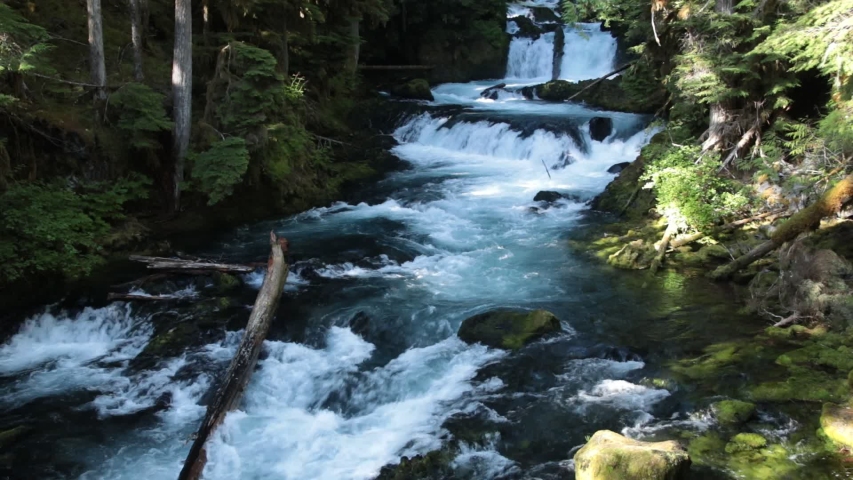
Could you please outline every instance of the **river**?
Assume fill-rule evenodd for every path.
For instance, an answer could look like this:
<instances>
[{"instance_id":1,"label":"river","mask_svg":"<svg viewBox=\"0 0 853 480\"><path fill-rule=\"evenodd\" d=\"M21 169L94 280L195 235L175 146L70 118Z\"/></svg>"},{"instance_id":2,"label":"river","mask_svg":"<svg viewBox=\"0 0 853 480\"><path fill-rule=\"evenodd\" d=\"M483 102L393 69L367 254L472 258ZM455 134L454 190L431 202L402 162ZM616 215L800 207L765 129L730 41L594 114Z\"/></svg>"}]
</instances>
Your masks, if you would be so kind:
<instances>
[{"instance_id":1,"label":"river","mask_svg":"<svg viewBox=\"0 0 853 480\"><path fill-rule=\"evenodd\" d=\"M553 32L537 39L513 38L506 79L435 87L435 100L397 125L395 154L411 165L362 193L363 203L330 205L283 219L247 226L216 238L192 253L238 262L263 261L268 250L266 231L274 230L290 239L293 267L275 323L240 410L230 414L210 444L206 479L369 479L400 458L445 449L456 478L573 478L571 457L587 436L604 427L645 438L670 428L703 430L711 420L685 394L649 383L669 358L735 334L738 319L725 305L729 291L665 272L652 282L610 270L569 249L565 240L598 220L585 204L611 181L610 165L634 160L652 133L645 116L595 111L578 104L550 104L502 91L496 101L479 97L484 89L500 81L511 87L548 81L553 70ZM165 305L84 301L76 308L45 307L0 348L0 413L4 425L24 424L34 430L14 446L9 478L175 479L216 377L225 370L262 277L259 272L245 277L242 289L222 295L211 282L181 280L146 286L147 293L168 292L193 300ZM464 318L497 307L546 308L562 319L564 332L513 354L465 344L454 335ZM614 68L617 41L597 25L585 24L576 29L564 26L566 41L560 77L575 80L598 77ZM190 340L155 358L141 358L152 339L175 328L191 331ZM601 141L590 140L589 120L595 116L613 119L613 132ZM547 208L532 201L541 189L571 194ZM510 15L528 15L530 5L557 6L543 1L511 6Z\"/></svg>"}]
</instances>

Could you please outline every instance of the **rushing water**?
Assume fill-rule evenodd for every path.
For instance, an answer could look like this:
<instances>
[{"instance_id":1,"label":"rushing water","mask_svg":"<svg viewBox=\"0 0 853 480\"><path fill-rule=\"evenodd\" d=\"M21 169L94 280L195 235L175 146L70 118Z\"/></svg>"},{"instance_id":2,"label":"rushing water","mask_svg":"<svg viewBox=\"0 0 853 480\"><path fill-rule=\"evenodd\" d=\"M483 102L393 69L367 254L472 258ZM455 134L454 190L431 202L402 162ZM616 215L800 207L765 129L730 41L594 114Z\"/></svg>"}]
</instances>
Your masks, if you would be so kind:
<instances>
[{"instance_id":1,"label":"rushing water","mask_svg":"<svg viewBox=\"0 0 853 480\"><path fill-rule=\"evenodd\" d=\"M206 479L370 479L385 465L454 444L452 466L458 478L571 478L571 451L598 428L611 428L640 436L673 425L696 430L706 429L708 420L668 390L640 384L672 350L728 334L730 313L710 306L719 297L673 278L638 289L619 284L625 280L572 254L563 243L568 233L583 227L585 203L611 180L610 165L634 159L649 137L645 117L593 111L578 105L532 102L508 90L495 101L479 98L492 81L438 86L435 91L436 105L464 105L466 110L451 115L434 108L406 120L393 132L400 145L393 152L413 166L376 186L363 203L318 208L290 218L242 228L201 252L234 261L255 261L266 256L265 232L274 229L291 239L293 267L278 316L240 410L230 414L210 444ZM22 478L175 479L216 376L223 371L239 340L239 327L263 278L257 273L245 277L246 288L215 309L197 309L216 289L201 282L155 286L194 301L163 306L114 303L62 313L51 309L28 320L0 350L0 403L4 425L27 424L35 431L18 443L11 475ZM463 343L454 335L464 317L498 307L547 308L563 319L564 333L513 355ZM587 25L567 31L562 73L571 79L596 78L612 66L616 42ZM514 39L508 65L510 84L549 75L553 54L552 34L533 41ZM206 321L190 343L157 359L145 358L144 350L156 334ZM615 131L602 142L589 140L588 123L593 116L612 117ZM547 208L531 201L539 190L557 190L576 195ZM687 302L706 306L707 332L697 331L684 320L698 311L682 308ZM677 347L661 348L660 339L679 339ZM530 2L553 7L558 2Z\"/></svg>"}]
</instances>

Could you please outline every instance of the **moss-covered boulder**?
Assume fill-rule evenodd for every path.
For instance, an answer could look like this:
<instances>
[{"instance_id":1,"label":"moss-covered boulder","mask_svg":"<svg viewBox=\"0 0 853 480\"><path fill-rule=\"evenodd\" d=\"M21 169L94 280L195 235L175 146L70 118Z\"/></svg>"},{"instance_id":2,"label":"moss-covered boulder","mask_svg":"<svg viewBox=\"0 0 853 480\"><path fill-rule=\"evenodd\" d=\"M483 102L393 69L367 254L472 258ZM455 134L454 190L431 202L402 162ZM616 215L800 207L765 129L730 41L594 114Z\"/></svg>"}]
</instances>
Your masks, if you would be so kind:
<instances>
[{"instance_id":1,"label":"moss-covered boulder","mask_svg":"<svg viewBox=\"0 0 853 480\"><path fill-rule=\"evenodd\" d=\"M411 458L405 457L401 458L399 464L393 465L388 465L382 468L375 480L408 480L412 479L427 480L439 480L448 478L454 472L451 464L456 454L449 449L442 449L430 452L424 455L418 455Z\"/></svg>"},{"instance_id":2,"label":"moss-covered boulder","mask_svg":"<svg viewBox=\"0 0 853 480\"><path fill-rule=\"evenodd\" d=\"M458 333L459 338L468 343L481 343L489 347L516 350L543 336L560 331L561 327L559 320L551 313L544 310L528 311L521 311L500 309L470 317L463 322Z\"/></svg>"},{"instance_id":3,"label":"moss-covered boulder","mask_svg":"<svg viewBox=\"0 0 853 480\"><path fill-rule=\"evenodd\" d=\"M572 102L582 102L588 105L611 111L617 111L633 113L654 113L665 100L664 96L657 94L638 96L629 95L622 86L622 76L602 81L593 87L586 89L596 80L587 80L575 83L562 80L557 80L522 89L524 95L530 97L536 96L543 100L559 102L565 101L572 97Z\"/></svg>"},{"instance_id":4,"label":"moss-covered boulder","mask_svg":"<svg viewBox=\"0 0 853 480\"><path fill-rule=\"evenodd\" d=\"M638 270L648 268L656 256L654 247L651 242L646 242L642 239L638 239L626 244L607 258L607 263L612 266L623 269L632 270Z\"/></svg>"},{"instance_id":5,"label":"moss-covered boulder","mask_svg":"<svg viewBox=\"0 0 853 480\"><path fill-rule=\"evenodd\" d=\"M712 410L720 423L735 425L744 423L748 421L754 416L756 409L755 404L737 400L723 400L712 405Z\"/></svg>"},{"instance_id":6,"label":"moss-covered boulder","mask_svg":"<svg viewBox=\"0 0 853 480\"><path fill-rule=\"evenodd\" d=\"M558 15L551 8L545 7L531 7L531 12L535 21L539 23L557 23L561 21Z\"/></svg>"},{"instance_id":7,"label":"moss-covered boulder","mask_svg":"<svg viewBox=\"0 0 853 480\"><path fill-rule=\"evenodd\" d=\"M639 178L644 174L646 160L642 154L638 159L626 166L614 180L606 187L604 192L594 199L591 204L593 209L623 216L630 220L636 220L646 217L655 204L655 197L652 189L643 189L643 184ZM659 134L652 138L651 143L667 141L663 135Z\"/></svg>"},{"instance_id":8,"label":"moss-covered boulder","mask_svg":"<svg viewBox=\"0 0 853 480\"><path fill-rule=\"evenodd\" d=\"M754 433L740 433L736 435L726 444L725 451L730 454L759 450L767 446L767 440L761 435Z\"/></svg>"},{"instance_id":9,"label":"moss-covered boulder","mask_svg":"<svg viewBox=\"0 0 853 480\"><path fill-rule=\"evenodd\" d=\"M394 95L401 98L419 100L426 100L430 101L434 100L429 84L426 79L414 79L404 84L395 86L389 90Z\"/></svg>"},{"instance_id":10,"label":"moss-covered boulder","mask_svg":"<svg viewBox=\"0 0 853 480\"><path fill-rule=\"evenodd\" d=\"M574 457L576 480L678 480L688 478L691 461L687 452L675 441L648 443L630 439L611 431L597 431L586 445L578 451Z\"/></svg>"},{"instance_id":11,"label":"moss-covered boulder","mask_svg":"<svg viewBox=\"0 0 853 480\"><path fill-rule=\"evenodd\" d=\"M829 403L823 405L822 411L820 419L820 424L824 434L835 443L848 447L853 447L853 408Z\"/></svg>"}]
</instances>

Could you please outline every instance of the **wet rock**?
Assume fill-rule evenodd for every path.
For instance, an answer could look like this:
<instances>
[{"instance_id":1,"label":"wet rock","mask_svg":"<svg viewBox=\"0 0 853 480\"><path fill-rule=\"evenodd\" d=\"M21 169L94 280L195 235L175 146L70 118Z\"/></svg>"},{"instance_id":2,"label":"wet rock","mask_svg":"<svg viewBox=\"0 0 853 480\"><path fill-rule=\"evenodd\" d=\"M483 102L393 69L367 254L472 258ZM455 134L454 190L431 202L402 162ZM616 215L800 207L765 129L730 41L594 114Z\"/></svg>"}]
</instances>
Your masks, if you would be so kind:
<instances>
[{"instance_id":1,"label":"wet rock","mask_svg":"<svg viewBox=\"0 0 853 480\"><path fill-rule=\"evenodd\" d=\"M424 455L418 455L412 458L402 457L398 465L388 465L382 468L375 480L408 480L412 479L427 480L439 480L450 478L453 472L452 462L455 457L454 453L445 449L430 452Z\"/></svg>"},{"instance_id":2,"label":"wet rock","mask_svg":"<svg viewBox=\"0 0 853 480\"><path fill-rule=\"evenodd\" d=\"M539 202L553 203L561 199L566 198L566 196L558 192L552 191L539 191L534 198L534 201Z\"/></svg>"},{"instance_id":3,"label":"wet rock","mask_svg":"<svg viewBox=\"0 0 853 480\"><path fill-rule=\"evenodd\" d=\"M561 170L567 167L575 162L575 160L573 156L567 152L565 152L558 161L550 166L550 169L556 171Z\"/></svg>"},{"instance_id":4,"label":"wet rock","mask_svg":"<svg viewBox=\"0 0 853 480\"><path fill-rule=\"evenodd\" d=\"M504 91L505 87L506 87L506 83L501 83L494 86L487 88L479 95L483 98L494 100L498 100L500 91Z\"/></svg>"},{"instance_id":5,"label":"wet rock","mask_svg":"<svg viewBox=\"0 0 853 480\"><path fill-rule=\"evenodd\" d=\"M714 413L720 423L735 425L742 424L750 420L755 414L756 408L753 403L736 400L725 400L716 403L711 406Z\"/></svg>"},{"instance_id":6,"label":"wet rock","mask_svg":"<svg viewBox=\"0 0 853 480\"><path fill-rule=\"evenodd\" d=\"M739 433L732 438L726 445L725 450L728 454L733 454L758 450L767 446L767 440L762 436L755 433Z\"/></svg>"},{"instance_id":7,"label":"wet rock","mask_svg":"<svg viewBox=\"0 0 853 480\"><path fill-rule=\"evenodd\" d=\"M426 79L414 79L402 85L395 86L390 89L390 93L401 98L419 100L434 100L429 84Z\"/></svg>"},{"instance_id":8,"label":"wet rock","mask_svg":"<svg viewBox=\"0 0 853 480\"><path fill-rule=\"evenodd\" d=\"M357 313L350 321L349 326L352 332L361 337L366 338L370 325L370 318L368 314L362 311Z\"/></svg>"},{"instance_id":9,"label":"wet rock","mask_svg":"<svg viewBox=\"0 0 853 480\"><path fill-rule=\"evenodd\" d=\"M853 408L827 403L823 405L820 421L820 424L824 434L834 442L847 447L853 447Z\"/></svg>"},{"instance_id":10,"label":"wet rock","mask_svg":"<svg viewBox=\"0 0 853 480\"><path fill-rule=\"evenodd\" d=\"M612 266L623 269L632 270L638 270L648 268L655 257L656 253L651 242L645 242L640 239L628 243L607 258L607 263Z\"/></svg>"},{"instance_id":11,"label":"wet rock","mask_svg":"<svg viewBox=\"0 0 853 480\"><path fill-rule=\"evenodd\" d=\"M538 39L543 32L530 18L523 16L517 16L509 19L509 21L515 22L519 29L515 36L529 38Z\"/></svg>"},{"instance_id":12,"label":"wet rock","mask_svg":"<svg viewBox=\"0 0 853 480\"><path fill-rule=\"evenodd\" d=\"M500 309L470 317L463 322L458 333L459 338L468 343L481 343L489 347L516 350L546 335L561 331L560 321L551 313L544 310L528 311L520 311Z\"/></svg>"},{"instance_id":13,"label":"wet rock","mask_svg":"<svg viewBox=\"0 0 853 480\"><path fill-rule=\"evenodd\" d=\"M574 455L576 480L680 480L688 478L691 461L687 452L676 442L672 441L651 443L633 440L611 431L602 430L595 433L588 443Z\"/></svg>"},{"instance_id":14,"label":"wet rock","mask_svg":"<svg viewBox=\"0 0 853 480\"><path fill-rule=\"evenodd\" d=\"M589 126L590 136L593 141L602 141L612 134L613 130L613 123L611 118L607 117L594 117L589 122Z\"/></svg>"},{"instance_id":15,"label":"wet rock","mask_svg":"<svg viewBox=\"0 0 853 480\"><path fill-rule=\"evenodd\" d=\"M537 23L559 23L561 20L554 10L547 7L531 7L531 12L533 16L533 20Z\"/></svg>"},{"instance_id":16,"label":"wet rock","mask_svg":"<svg viewBox=\"0 0 853 480\"><path fill-rule=\"evenodd\" d=\"M534 94L543 100L558 102L566 101L571 97L573 102L580 102L609 111L617 111L633 113L654 113L665 100L665 95L660 92L652 92L647 96L641 99L630 96L621 86L622 76L599 82L594 88L584 89L592 84L596 80L587 80L575 83L562 80L556 80L535 86L522 89L522 93L533 98Z\"/></svg>"},{"instance_id":17,"label":"wet rock","mask_svg":"<svg viewBox=\"0 0 853 480\"><path fill-rule=\"evenodd\" d=\"M8 448L22 437L33 431L31 427L24 425L19 425L19 426L6 430L0 432L0 450L4 450Z\"/></svg>"},{"instance_id":18,"label":"wet rock","mask_svg":"<svg viewBox=\"0 0 853 480\"><path fill-rule=\"evenodd\" d=\"M242 284L241 280L237 277L230 274L217 272L214 276L214 282L218 291L221 292L226 292L230 290L234 289L238 287Z\"/></svg>"},{"instance_id":19,"label":"wet rock","mask_svg":"<svg viewBox=\"0 0 853 480\"><path fill-rule=\"evenodd\" d=\"M632 163L630 162L623 162L614 165L608 168L607 172L615 174L620 173Z\"/></svg>"}]
</instances>

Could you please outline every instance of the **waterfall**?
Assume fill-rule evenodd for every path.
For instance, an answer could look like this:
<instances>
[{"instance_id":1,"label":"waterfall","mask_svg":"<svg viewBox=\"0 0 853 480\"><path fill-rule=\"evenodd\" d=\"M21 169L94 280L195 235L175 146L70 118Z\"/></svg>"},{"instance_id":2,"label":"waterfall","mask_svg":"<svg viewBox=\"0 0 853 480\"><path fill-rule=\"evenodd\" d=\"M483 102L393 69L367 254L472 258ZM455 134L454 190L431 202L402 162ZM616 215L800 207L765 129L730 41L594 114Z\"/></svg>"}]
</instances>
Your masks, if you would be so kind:
<instances>
[{"instance_id":1,"label":"waterfall","mask_svg":"<svg viewBox=\"0 0 853 480\"><path fill-rule=\"evenodd\" d=\"M553 62L555 33L542 34L538 39L516 37L511 41L507 69L507 78L523 80L540 80L545 81L549 80L552 74Z\"/></svg>"},{"instance_id":2,"label":"waterfall","mask_svg":"<svg viewBox=\"0 0 853 480\"><path fill-rule=\"evenodd\" d=\"M617 50L617 40L608 33L600 31L599 24L578 24L574 26L564 26L565 42L559 79L575 81L601 77L614 69L614 61Z\"/></svg>"}]
</instances>

